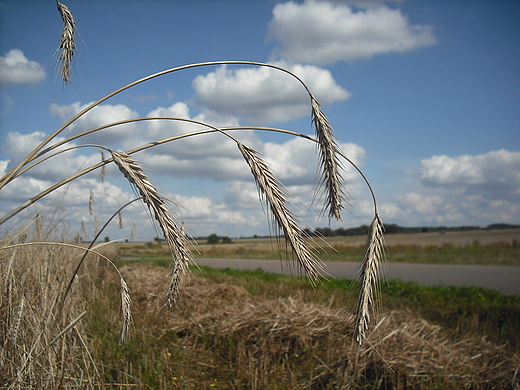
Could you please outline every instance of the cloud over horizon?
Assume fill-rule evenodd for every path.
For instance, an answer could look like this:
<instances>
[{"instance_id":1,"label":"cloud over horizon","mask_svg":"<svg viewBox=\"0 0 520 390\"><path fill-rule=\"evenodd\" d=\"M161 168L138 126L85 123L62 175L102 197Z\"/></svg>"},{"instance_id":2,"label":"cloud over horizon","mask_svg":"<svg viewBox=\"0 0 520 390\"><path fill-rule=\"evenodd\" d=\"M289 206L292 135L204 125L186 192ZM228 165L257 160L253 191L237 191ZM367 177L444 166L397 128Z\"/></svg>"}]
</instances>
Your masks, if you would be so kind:
<instances>
[{"instance_id":1,"label":"cloud over horizon","mask_svg":"<svg viewBox=\"0 0 520 390\"><path fill-rule=\"evenodd\" d=\"M421 181L423 185L431 187L443 187L460 190L467 194L480 195L487 199L514 201L520 200L520 152L502 149L475 156L465 155L452 158L445 155L438 155L421 161Z\"/></svg>"},{"instance_id":2,"label":"cloud over horizon","mask_svg":"<svg viewBox=\"0 0 520 390\"><path fill-rule=\"evenodd\" d=\"M407 221L410 226L441 225L475 225L486 226L493 223L517 223L520 218L520 152L502 149L479 155L464 155L456 157L441 155L422 160L420 171L417 177L425 189L397 196L395 201L382 204L382 211L388 218ZM435 189L435 194L431 194L431 189Z\"/></svg>"}]
</instances>

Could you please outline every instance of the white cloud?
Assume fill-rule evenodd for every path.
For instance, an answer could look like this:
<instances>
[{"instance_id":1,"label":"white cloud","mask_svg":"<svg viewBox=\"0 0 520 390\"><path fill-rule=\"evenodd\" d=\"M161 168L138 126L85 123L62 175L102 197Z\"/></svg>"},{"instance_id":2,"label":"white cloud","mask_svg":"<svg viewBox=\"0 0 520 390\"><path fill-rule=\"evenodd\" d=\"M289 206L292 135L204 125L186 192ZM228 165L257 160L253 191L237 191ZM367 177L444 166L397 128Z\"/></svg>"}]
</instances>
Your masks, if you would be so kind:
<instances>
[{"instance_id":1,"label":"white cloud","mask_svg":"<svg viewBox=\"0 0 520 390\"><path fill-rule=\"evenodd\" d=\"M38 63L27 59L22 51L18 49L14 49L6 53L5 57L0 57L0 86L4 87L15 84L21 84L34 85L45 79L45 69Z\"/></svg>"},{"instance_id":2,"label":"white cloud","mask_svg":"<svg viewBox=\"0 0 520 390\"><path fill-rule=\"evenodd\" d=\"M419 177L423 187L416 186L416 191L398 196L393 200L386 200L379 206L384 219L408 226L430 226L439 225L454 226L469 225L486 226L493 223L517 223L520 219L520 152L512 152L503 149L475 156L465 155L456 157L436 156L421 161L421 169Z\"/></svg>"},{"instance_id":3,"label":"white cloud","mask_svg":"<svg viewBox=\"0 0 520 390\"><path fill-rule=\"evenodd\" d=\"M63 134L69 136L104 125L120 121L139 117L138 113L126 106L121 104L117 105L103 104L97 106L74 122L64 130ZM134 134L137 130L135 125L120 125L94 133L94 134L83 137L81 143L95 143L110 147L118 147L124 140L131 140ZM64 122L68 121L75 115L90 105L91 103L82 104L79 102L68 105L60 106L56 104L52 104L49 108L51 115L59 117Z\"/></svg>"},{"instance_id":4,"label":"white cloud","mask_svg":"<svg viewBox=\"0 0 520 390\"><path fill-rule=\"evenodd\" d=\"M76 173L89 162L89 157L79 154L75 151L68 151L52 158L37 165L23 175L30 176L37 180L52 181L62 180ZM46 138L46 134L37 131L29 134L21 134L17 132L8 132L4 145L2 148L3 152L9 155L10 159L8 163L7 170L12 169ZM57 148L48 154L59 152L69 147L75 146L72 142ZM63 138L58 137L53 141L57 142L63 140ZM99 153L97 157L99 161Z\"/></svg>"},{"instance_id":5,"label":"white cloud","mask_svg":"<svg viewBox=\"0 0 520 390\"><path fill-rule=\"evenodd\" d=\"M273 10L273 18L269 25L268 37L277 39L282 45L273 52L275 57L297 62L320 64L329 64L339 61L352 61L363 58L369 58L377 54L393 52L405 52L436 43L431 26L419 25L411 25L406 16L402 14L400 10L392 9L382 5L361 9L356 12L349 6L342 4L307 0L302 5L292 1L276 5Z\"/></svg>"},{"instance_id":6,"label":"white cloud","mask_svg":"<svg viewBox=\"0 0 520 390\"><path fill-rule=\"evenodd\" d=\"M517 224L520 219L520 207L517 202L501 200L488 200L482 194L472 195L465 195L455 192L445 191L440 195L427 195L416 193L410 193L397 197L394 202L386 202L380 205L382 217L387 222L391 221L405 226L461 226L465 225L480 226L486 226L493 223L508 223Z\"/></svg>"},{"instance_id":7,"label":"white cloud","mask_svg":"<svg viewBox=\"0 0 520 390\"><path fill-rule=\"evenodd\" d=\"M300 137L295 137L281 144L266 142L264 149L264 157L278 177L289 185L308 184L312 184L316 176L318 155L317 146L316 144ZM345 143L337 145L356 165L361 166L366 154L364 148L352 143ZM357 180L352 176L356 175L352 167L342 159L341 162L350 178Z\"/></svg>"},{"instance_id":8,"label":"white cloud","mask_svg":"<svg viewBox=\"0 0 520 390\"><path fill-rule=\"evenodd\" d=\"M197 101L211 110L235 117L246 119L255 124L260 124L286 121L310 114L309 98L303 86L294 78L283 72L265 67L245 68L232 69L224 65L215 71L195 78L192 85L196 92ZM347 99L352 95L336 84L330 72L312 65L290 65L280 63L276 64L285 67L303 80L317 99L323 104L327 104Z\"/></svg>"},{"instance_id":9,"label":"white cloud","mask_svg":"<svg viewBox=\"0 0 520 390\"><path fill-rule=\"evenodd\" d=\"M258 208L260 199L257 187L252 181L247 182L234 180L229 182L228 182L225 188L225 195L224 200L229 207L233 209L240 209L245 210Z\"/></svg>"},{"instance_id":10,"label":"white cloud","mask_svg":"<svg viewBox=\"0 0 520 390\"><path fill-rule=\"evenodd\" d=\"M520 200L520 152L513 152L503 149L475 156L465 155L453 158L445 155L435 156L421 161L421 181L426 186L451 188L460 190L467 194L479 194L488 199L499 200Z\"/></svg>"},{"instance_id":11,"label":"white cloud","mask_svg":"<svg viewBox=\"0 0 520 390\"><path fill-rule=\"evenodd\" d=\"M2 177L7 173L7 169L9 162L9 160L0 160L0 177Z\"/></svg>"}]
</instances>

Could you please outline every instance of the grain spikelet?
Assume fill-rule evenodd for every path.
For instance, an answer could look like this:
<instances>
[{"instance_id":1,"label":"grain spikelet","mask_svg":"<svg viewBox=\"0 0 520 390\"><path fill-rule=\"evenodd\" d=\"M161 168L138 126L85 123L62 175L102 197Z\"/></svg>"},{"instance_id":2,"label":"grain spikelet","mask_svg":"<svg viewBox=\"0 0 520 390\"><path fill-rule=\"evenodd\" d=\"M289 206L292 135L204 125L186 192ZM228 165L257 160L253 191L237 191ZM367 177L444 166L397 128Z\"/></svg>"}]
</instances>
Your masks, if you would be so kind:
<instances>
[{"instance_id":1,"label":"grain spikelet","mask_svg":"<svg viewBox=\"0 0 520 390\"><path fill-rule=\"evenodd\" d=\"M33 234L33 239L34 241L38 241L40 240L40 236L43 230L43 226L44 220L43 222L44 217L42 214L36 213L35 222L35 228Z\"/></svg>"},{"instance_id":2,"label":"grain spikelet","mask_svg":"<svg viewBox=\"0 0 520 390\"><path fill-rule=\"evenodd\" d=\"M128 340L128 336L130 328L133 322L131 314L131 298L129 289L122 276L120 279L121 289L120 288L121 297L122 319L122 328L120 337L121 341L126 343Z\"/></svg>"},{"instance_id":3,"label":"grain spikelet","mask_svg":"<svg viewBox=\"0 0 520 390\"><path fill-rule=\"evenodd\" d=\"M89 188L89 211L90 215L93 215L94 213L94 202L95 200L94 195L91 188L90 190Z\"/></svg>"},{"instance_id":4,"label":"grain spikelet","mask_svg":"<svg viewBox=\"0 0 520 390\"><path fill-rule=\"evenodd\" d=\"M192 260L192 255L188 245L188 239L186 235L177 225L166 204L166 200L157 190L149 180L141 167L127 154L111 150L112 158L119 169L131 184L136 187L144 202L147 205L150 212L158 223L162 231L173 257L173 263L170 275L168 288L167 289L165 306L172 306L178 295L181 281L188 270L188 266Z\"/></svg>"},{"instance_id":5,"label":"grain spikelet","mask_svg":"<svg viewBox=\"0 0 520 390\"><path fill-rule=\"evenodd\" d=\"M318 281L320 274L320 269L324 266L309 249L305 242L305 234L299 226L294 215L286 206L287 202L279 182L274 176L265 162L261 159L256 151L249 147L240 143L237 143L240 150L245 160L249 166L260 192L268 204L274 220L276 224L283 232L286 240L295 254L301 267L303 269L313 285Z\"/></svg>"},{"instance_id":6,"label":"grain spikelet","mask_svg":"<svg viewBox=\"0 0 520 390\"><path fill-rule=\"evenodd\" d=\"M60 73L63 80L66 84L70 82L71 68L74 53L76 48L75 39L75 21L72 13L67 6L57 1L57 7L63 22L63 26L58 51L60 51L59 60L61 64Z\"/></svg>"},{"instance_id":7,"label":"grain spikelet","mask_svg":"<svg viewBox=\"0 0 520 390\"><path fill-rule=\"evenodd\" d=\"M10 329L9 340L12 346L16 346L20 328L20 324L24 314L25 302L25 300L23 296L22 296L18 307L14 316L15 322L14 320L15 325Z\"/></svg>"},{"instance_id":8,"label":"grain spikelet","mask_svg":"<svg viewBox=\"0 0 520 390\"><path fill-rule=\"evenodd\" d=\"M323 210L328 210L328 214L329 220L333 217L341 221L341 211L344 207L344 203L346 199L343 189L343 179L341 173L343 168L339 160L338 151L339 149L336 143L332 128L318 101L311 95L312 113L312 121L315 127L316 136L320 153L320 159L321 171L319 180L324 189L326 198Z\"/></svg>"},{"instance_id":9,"label":"grain spikelet","mask_svg":"<svg viewBox=\"0 0 520 390\"><path fill-rule=\"evenodd\" d=\"M370 319L370 315L373 311L374 301L374 291L379 267L384 258L384 248L383 223L377 212L370 226L369 234L367 238L365 252L359 272L358 277L360 284L360 290L355 312L355 339L361 346L369 327Z\"/></svg>"}]
</instances>

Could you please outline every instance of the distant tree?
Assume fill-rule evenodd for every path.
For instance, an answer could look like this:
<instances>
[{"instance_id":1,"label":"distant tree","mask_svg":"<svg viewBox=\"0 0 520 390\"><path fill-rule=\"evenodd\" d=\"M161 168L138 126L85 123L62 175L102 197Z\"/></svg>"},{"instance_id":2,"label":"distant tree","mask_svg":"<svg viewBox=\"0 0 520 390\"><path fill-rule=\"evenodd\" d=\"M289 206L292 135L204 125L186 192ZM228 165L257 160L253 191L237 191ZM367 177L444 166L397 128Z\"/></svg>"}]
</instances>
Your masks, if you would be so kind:
<instances>
[{"instance_id":1,"label":"distant tree","mask_svg":"<svg viewBox=\"0 0 520 390\"><path fill-rule=\"evenodd\" d=\"M108 236L104 237L104 242L109 242L110 240Z\"/></svg>"},{"instance_id":2,"label":"distant tree","mask_svg":"<svg viewBox=\"0 0 520 390\"><path fill-rule=\"evenodd\" d=\"M233 243L232 242L232 240L227 236L225 236L221 238L220 243L225 244Z\"/></svg>"},{"instance_id":3,"label":"distant tree","mask_svg":"<svg viewBox=\"0 0 520 390\"><path fill-rule=\"evenodd\" d=\"M325 237L331 237L335 235L333 230L331 228L325 227L327 228L317 228L316 231L317 232L322 236Z\"/></svg>"},{"instance_id":4,"label":"distant tree","mask_svg":"<svg viewBox=\"0 0 520 390\"><path fill-rule=\"evenodd\" d=\"M207 244L212 244L210 245L218 244L219 242L219 237L214 233L210 235L209 235L207 240Z\"/></svg>"}]
</instances>

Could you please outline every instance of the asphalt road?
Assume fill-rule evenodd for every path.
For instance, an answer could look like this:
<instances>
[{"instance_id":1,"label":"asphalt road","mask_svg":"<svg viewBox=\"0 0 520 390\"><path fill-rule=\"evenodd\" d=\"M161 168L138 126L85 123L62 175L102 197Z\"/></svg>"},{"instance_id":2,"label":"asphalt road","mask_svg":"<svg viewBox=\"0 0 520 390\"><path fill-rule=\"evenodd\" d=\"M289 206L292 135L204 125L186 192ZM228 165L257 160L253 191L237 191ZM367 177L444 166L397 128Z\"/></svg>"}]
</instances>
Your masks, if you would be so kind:
<instances>
[{"instance_id":1,"label":"asphalt road","mask_svg":"<svg viewBox=\"0 0 520 390\"><path fill-rule=\"evenodd\" d=\"M476 286L496 290L505 294L520 295L520 267L510 266L449 265L427 264L393 263L385 263L383 271L388 279L398 279L415 282L426 285L459 286ZM254 270L260 268L269 273L295 275L299 274L298 268L290 263L273 260L261 260L214 258L197 258L196 263L201 266L207 266L215 268L231 268L245 270ZM358 264L349 262L326 262L325 272L337 278L354 279Z\"/></svg>"}]
</instances>

